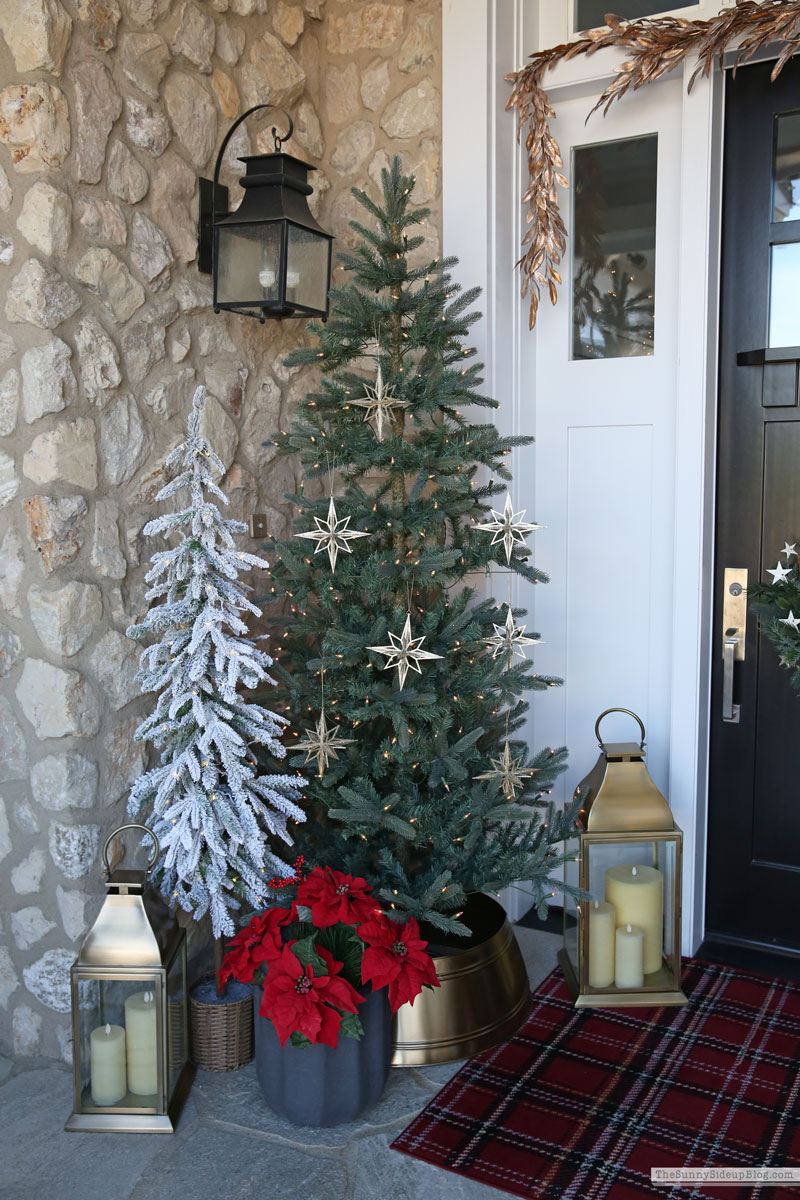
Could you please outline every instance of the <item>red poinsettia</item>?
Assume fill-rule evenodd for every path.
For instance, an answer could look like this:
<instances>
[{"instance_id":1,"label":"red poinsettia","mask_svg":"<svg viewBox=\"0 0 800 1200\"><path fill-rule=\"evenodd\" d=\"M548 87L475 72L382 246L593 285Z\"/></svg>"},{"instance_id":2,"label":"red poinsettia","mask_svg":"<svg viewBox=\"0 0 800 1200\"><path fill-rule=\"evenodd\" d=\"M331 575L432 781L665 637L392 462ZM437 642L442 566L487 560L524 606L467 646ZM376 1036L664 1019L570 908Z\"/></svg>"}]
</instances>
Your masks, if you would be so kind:
<instances>
[{"instance_id":1,"label":"red poinsettia","mask_svg":"<svg viewBox=\"0 0 800 1200\"><path fill-rule=\"evenodd\" d=\"M350 876L329 867L315 867L298 887L296 905L310 907L312 923L320 929L340 923L353 924L368 921L378 913L379 905L370 894L371 889L363 878Z\"/></svg>"},{"instance_id":2,"label":"red poinsettia","mask_svg":"<svg viewBox=\"0 0 800 1200\"><path fill-rule=\"evenodd\" d=\"M427 942L420 938L418 924L412 917L403 925L380 916L360 926L357 932L366 945L362 961L362 982L372 981L373 992L388 985L388 996L392 1013L396 1012L402 1003L412 1003L424 985L440 986L434 965L426 950Z\"/></svg>"},{"instance_id":3,"label":"red poinsettia","mask_svg":"<svg viewBox=\"0 0 800 1200\"><path fill-rule=\"evenodd\" d=\"M322 947L317 945L315 949L327 967L328 975L315 976L313 965L309 963L304 967L290 948L296 943L292 942L282 947L280 957L271 962L258 1014L273 1022L282 1047L294 1031L306 1036L312 1044L322 1043L336 1048L342 1020L342 1012L356 1013L357 1006L365 1001L346 979L339 976L343 964L337 961Z\"/></svg>"},{"instance_id":4,"label":"red poinsettia","mask_svg":"<svg viewBox=\"0 0 800 1200\"><path fill-rule=\"evenodd\" d=\"M231 941L220 972L220 985L223 986L231 976L245 983L251 983L256 971L278 958L281 952L281 929L292 920L292 910L273 907L253 917L247 926L238 933Z\"/></svg>"}]
</instances>

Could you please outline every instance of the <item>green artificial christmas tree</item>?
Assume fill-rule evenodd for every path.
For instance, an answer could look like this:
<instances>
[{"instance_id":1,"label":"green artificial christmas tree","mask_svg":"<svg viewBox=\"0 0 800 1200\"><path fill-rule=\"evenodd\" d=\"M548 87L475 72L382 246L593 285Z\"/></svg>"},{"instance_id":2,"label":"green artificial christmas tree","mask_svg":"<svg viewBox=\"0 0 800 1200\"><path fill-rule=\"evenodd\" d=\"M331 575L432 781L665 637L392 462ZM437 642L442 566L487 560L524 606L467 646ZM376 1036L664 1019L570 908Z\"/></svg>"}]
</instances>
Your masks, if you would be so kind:
<instances>
[{"instance_id":1,"label":"green artificial christmas tree","mask_svg":"<svg viewBox=\"0 0 800 1200\"><path fill-rule=\"evenodd\" d=\"M498 406L478 392L481 368L462 341L479 314L469 311L479 289L462 292L447 274L455 259L413 266L409 258L424 240L413 232L429 211L410 205L414 182L396 160L383 175L383 206L353 189L374 226L352 222L362 241L353 253L339 255L352 280L331 293L331 320L311 327L320 345L295 351L289 361L321 368L321 388L301 402L293 428L276 439L281 455L298 455L308 479L321 479L328 487L324 498L296 494L296 536L272 546L273 600L284 601L275 658L282 694L296 734L288 741L292 764L316 769L306 794L311 816L296 838L308 864L326 864L365 878L396 917L411 915L450 933L469 932L458 917L470 892L499 890L517 880L525 881L542 916L557 886L552 877L567 858L558 845L573 834L574 809L561 814L546 797L566 761L566 749L545 749L531 757L516 735L528 706L522 695L562 682L536 674L525 647L535 643L509 605L478 597L468 579L496 564L536 584L547 580L531 563L527 539L535 528L505 495L510 450L532 439L501 437L492 423L475 424L463 410Z\"/></svg>"}]
</instances>

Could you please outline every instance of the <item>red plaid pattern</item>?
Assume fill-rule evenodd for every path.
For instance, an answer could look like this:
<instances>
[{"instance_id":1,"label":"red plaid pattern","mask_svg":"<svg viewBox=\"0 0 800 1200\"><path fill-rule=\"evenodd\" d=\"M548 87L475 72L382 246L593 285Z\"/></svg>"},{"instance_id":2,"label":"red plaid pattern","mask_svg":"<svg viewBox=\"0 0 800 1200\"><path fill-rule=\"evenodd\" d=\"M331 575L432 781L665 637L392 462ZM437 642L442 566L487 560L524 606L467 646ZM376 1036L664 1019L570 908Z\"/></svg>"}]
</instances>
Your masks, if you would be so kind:
<instances>
[{"instance_id":1,"label":"red plaid pattern","mask_svg":"<svg viewBox=\"0 0 800 1200\"><path fill-rule=\"evenodd\" d=\"M554 971L537 989L530 1018L517 1035L499 1047L469 1061L392 1145L394 1149L522 1197L538 1200L632 1200L643 1197L678 1200L709 1196L732 1200L799 1195L800 1187L658 1185L650 1182L650 1167L780 1167L800 1165L800 985L708 963L685 960L682 983L690 1004L679 1008L574 1009L561 971Z\"/></svg>"}]
</instances>

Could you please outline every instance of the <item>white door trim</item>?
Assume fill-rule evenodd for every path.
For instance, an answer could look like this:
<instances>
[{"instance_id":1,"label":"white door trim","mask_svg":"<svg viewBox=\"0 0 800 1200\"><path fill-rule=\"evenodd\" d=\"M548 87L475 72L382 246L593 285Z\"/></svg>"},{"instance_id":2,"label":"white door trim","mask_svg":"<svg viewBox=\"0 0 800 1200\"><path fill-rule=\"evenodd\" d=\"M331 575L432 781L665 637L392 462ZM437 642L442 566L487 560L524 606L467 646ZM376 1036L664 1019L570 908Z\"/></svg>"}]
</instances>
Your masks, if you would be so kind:
<instances>
[{"instance_id":1,"label":"white door trim","mask_svg":"<svg viewBox=\"0 0 800 1200\"><path fill-rule=\"evenodd\" d=\"M684 953L692 953L702 940L704 911L712 593L713 527L716 433L717 316L723 114L721 73L716 66L710 78L699 78L689 95L684 87L682 126L685 170L681 182L679 276L685 282L679 314L679 354L676 404L675 559L672 630L673 660L669 739L669 800L687 839L684 878ZM539 15L536 0L443 0L443 252L459 256L456 278L465 286L482 286L484 319L473 328L473 341L486 365L486 391L503 403L496 420L503 433L536 433L521 421L522 384L535 367L535 336L527 330L527 302L520 300L517 262L525 215L519 202L526 173L525 157L516 143L515 116L504 111L508 87L503 78L538 47ZM547 90L554 102L577 94L596 95L623 55L609 49L589 58L563 64L548 74ZM535 466L530 450L522 450L511 463L516 478ZM685 84L695 65L691 60L683 66Z\"/></svg>"}]
</instances>

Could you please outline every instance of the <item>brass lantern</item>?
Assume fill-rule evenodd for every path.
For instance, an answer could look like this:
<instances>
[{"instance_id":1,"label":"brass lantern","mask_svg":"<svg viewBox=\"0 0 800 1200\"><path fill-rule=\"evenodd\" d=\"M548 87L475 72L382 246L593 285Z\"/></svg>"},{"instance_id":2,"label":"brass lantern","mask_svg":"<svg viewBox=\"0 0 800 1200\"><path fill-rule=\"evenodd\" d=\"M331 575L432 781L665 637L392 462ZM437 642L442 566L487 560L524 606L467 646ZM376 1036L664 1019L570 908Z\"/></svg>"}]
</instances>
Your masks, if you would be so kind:
<instances>
[{"instance_id":1,"label":"brass lantern","mask_svg":"<svg viewBox=\"0 0 800 1200\"><path fill-rule=\"evenodd\" d=\"M681 914L682 832L673 819L668 804L649 775L645 763L645 727L638 716L626 709L608 709L596 720L595 732L601 752L597 762L575 792L583 798L576 824L579 831L579 887L591 897L577 902L564 898L564 945L558 957L577 1007L664 1006L688 1003L681 989ZM642 742L604 744L600 737L600 722L613 711L630 715L639 725Z\"/></svg>"},{"instance_id":2,"label":"brass lantern","mask_svg":"<svg viewBox=\"0 0 800 1200\"><path fill-rule=\"evenodd\" d=\"M85 938L71 972L74 1080L74 1110L65 1127L69 1131L172 1133L195 1070L188 1061L188 1013L185 935L160 896L147 886L147 878L160 854L156 835L144 825L124 825L111 834L103 847L107 895L97 920ZM107 851L114 836L126 829L143 829L155 845L146 870L118 869L111 871Z\"/></svg>"}]
</instances>

